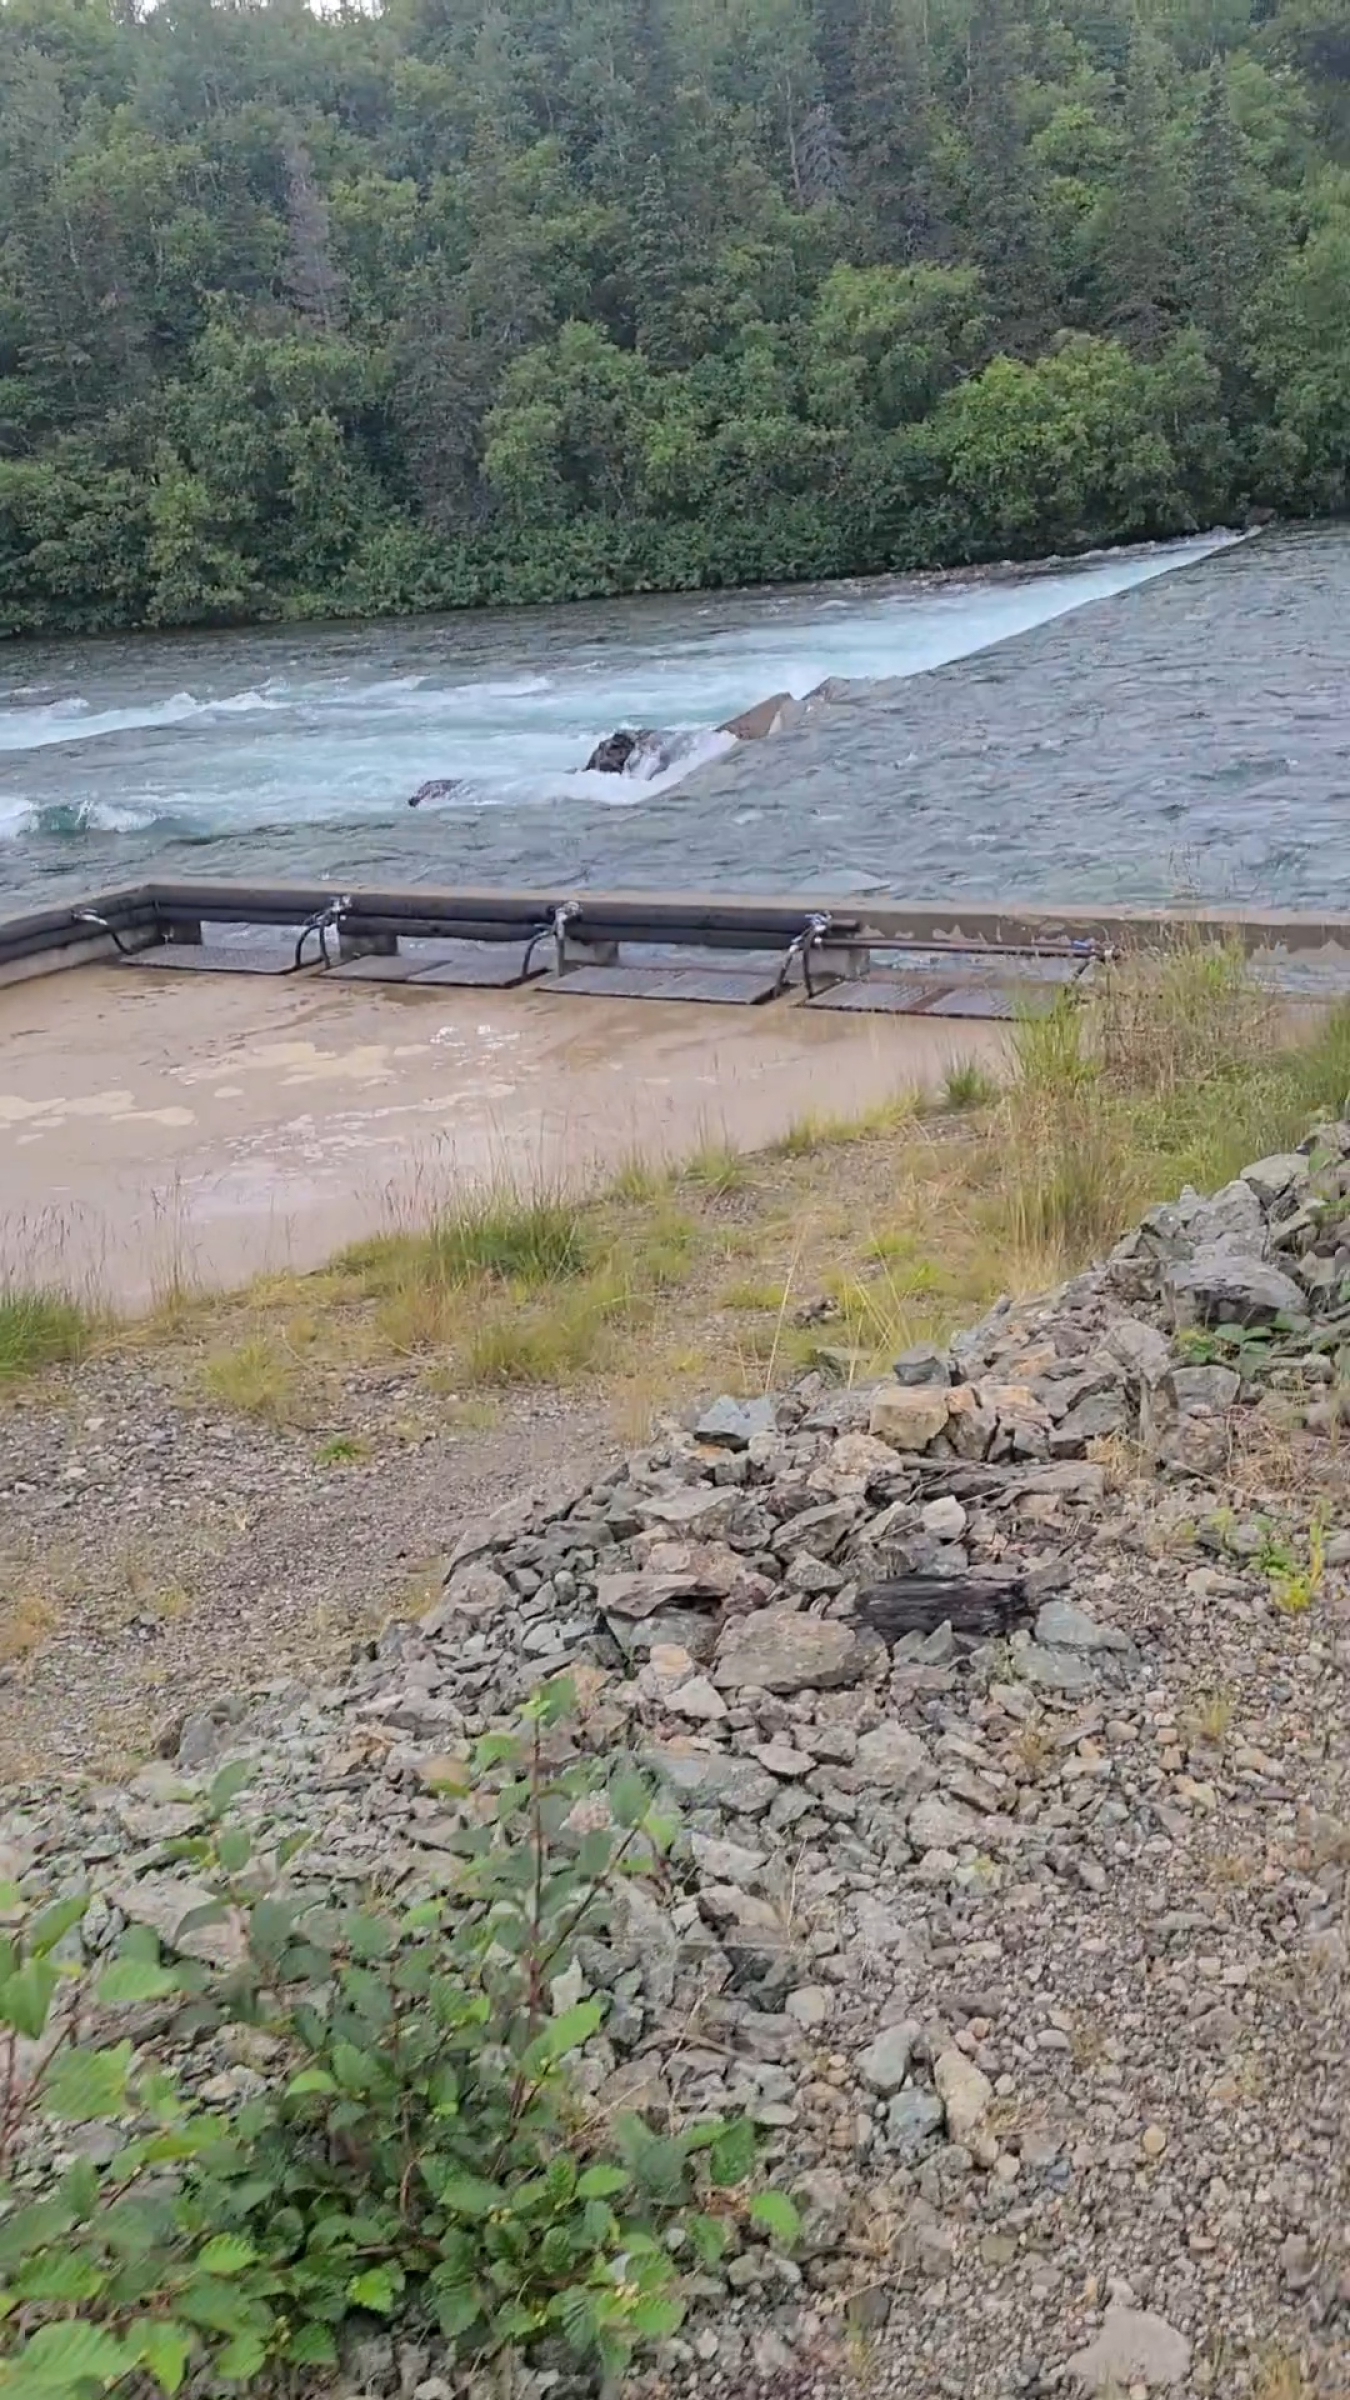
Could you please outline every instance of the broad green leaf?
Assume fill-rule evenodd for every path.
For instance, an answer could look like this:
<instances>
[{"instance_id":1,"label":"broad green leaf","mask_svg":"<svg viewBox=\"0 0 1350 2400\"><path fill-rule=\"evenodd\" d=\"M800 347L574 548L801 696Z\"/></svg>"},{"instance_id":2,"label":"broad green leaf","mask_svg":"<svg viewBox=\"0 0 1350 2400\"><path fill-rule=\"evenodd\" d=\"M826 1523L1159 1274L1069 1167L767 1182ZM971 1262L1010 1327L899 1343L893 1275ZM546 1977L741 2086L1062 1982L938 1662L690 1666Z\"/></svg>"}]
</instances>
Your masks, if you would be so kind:
<instances>
[{"instance_id":1,"label":"broad green leaf","mask_svg":"<svg viewBox=\"0 0 1350 2400\"><path fill-rule=\"evenodd\" d=\"M342 1929L352 1956L358 1960L374 1961L386 1958L394 1945L394 1929L384 1920L369 1914L355 1913L344 1919Z\"/></svg>"},{"instance_id":2,"label":"broad green leaf","mask_svg":"<svg viewBox=\"0 0 1350 2400\"><path fill-rule=\"evenodd\" d=\"M311 2319L296 2329L286 2344L286 2356L289 2363L299 2366L330 2367L337 2365L339 2355L336 2339L330 2327L318 2319Z\"/></svg>"},{"instance_id":3,"label":"broad green leaf","mask_svg":"<svg viewBox=\"0 0 1350 2400\"><path fill-rule=\"evenodd\" d=\"M98 1979L95 1996L105 2005L130 2005L156 2000L179 1989L179 1979L173 1971L146 1959L128 1956L116 1960Z\"/></svg>"},{"instance_id":4,"label":"broad green leaf","mask_svg":"<svg viewBox=\"0 0 1350 2400\"><path fill-rule=\"evenodd\" d=\"M238 2275L256 2262L257 2254L254 2244L244 2236L226 2233L218 2235L209 2240L198 2255L195 2264L200 2271L213 2276L228 2277Z\"/></svg>"},{"instance_id":5,"label":"broad green leaf","mask_svg":"<svg viewBox=\"0 0 1350 2400\"><path fill-rule=\"evenodd\" d=\"M75 2220L74 2211L60 2199L49 2198L22 2206L0 2224L0 2276L12 2270L20 2261L45 2244L58 2241L68 2233Z\"/></svg>"},{"instance_id":6,"label":"broad green leaf","mask_svg":"<svg viewBox=\"0 0 1350 2400\"><path fill-rule=\"evenodd\" d=\"M185 2329L170 2322L145 2320L132 2328L128 2338L129 2346L135 2348L144 2367L170 2400L182 2385L193 2346L191 2337Z\"/></svg>"},{"instance_id":7,"label":"broad green leaf","mask_svg":"<svg viewBox=\"0 0 1350 2400\"><path fill-rule=\"evenodd\" d=\"M215 2357L212 2363L214 2373L227 2381L245 2383L251 2380L263 2365L267 2356L267 2342L262 2334L251 2328L237 2333Z\"/></svg>"},{"instance_id":8,"label":"broad green leaf","mask_svg":"<svg viewBox=\"0 0 1350 2400\"><path fill-rule=\"evenodd\" d=\"M675 2332L683 2321L685 2311L682 2303L674 2297L651 2295L638 2301L627 2313L626 2322L628 2329L643 2340L661 2339Z\"/></svg>"},{"instance_id":9,"label":"broad green leaf","mask_svg":"<svg viewBox=\"0 0 1350 2400\"><path fill-rule=\"evenodd\" d=\"M792 2201L783 2194L770 2189L756 2195L752 2201L749 2213L752 2221L766 2230L774 2241L789 2247L798 2237L801 2230L800 2214Z\"/></svg>"},{"instance_id":10,"label":"broad green leaf","mask_svg":"<svg viewBox=\"0 0 1350 2400\"><path fill-rule=\"evenodd\" d=\"M457 2339L477 2324L485 2311L476 2286L461 2285L449 2290L436 2290L436 2313L441 2333L450 2341Z\"/></svg>"},{"instance_id":11,"label":"broad green leaf","mask_svg":"<svg viewBox=\"0 0 1350 2400\"><path fill-rule=\"evenodd\" d=\"M742 2118L733 2122L715 2141L709 2153L709 2172L714 2185L726 2187L739 2183L750 2173L756 2155L757 2141L754 2127L749 2119Z\"/></svg>"},{"instance_id":12,"label":"broad green leaf","mask_svg":"<svg viewBox=\"0 0 1350 2400\"><path fill-rule=\"evenodd\" d=\"M222 1832L216 1846L216 1853L219 1865L226 1874L233 1875L240 1873L248 1863L252 1853L252 1837L246 1829L235 1827Z\"/></svg>"},{"instance_id":13,"label":"broad green leaf","mask_svg":"<svg viewBox=\"0 0 1350 2400\"><path fill-rule=\"evenodd\" d=\"M628 2172L616 2166L600 2163L587 2168L580 2176L576 2187L577 2197L582 2200L605 2199L616 2196L630 2187L632 2178Z\"/></svg>"},{"instance_id":14,"label":"broad green leaf","mask_svg":"<svg viewBox=\"0 0 1350 2400\"><path fill-rule=\"evenodd\" d=\"M483 2218L504 2204L507 2196L498 2184L468 2174L452 2174L440 2182L436 2195L442 2207L453 2215L472 2218Z\"/></svg>"},{"instance_id":15,"label":"broad green leaf","mask_svg":"<svg viewBox=\"0 0 1350 2400\"><path fill-rule=\"evenodd\" d=\"M118 2116L125 2107L132 2054L132 2043L125 2041L109 2049L73 2049L60 2055L42 2095L43 2112L56 2120L75 2123Z\"/></svg>"},{"instance_id":16,"label":"broad green leaf","mask_svg":"<svg viewBox=\"0 0 1350 2400\"><path fill-rule=\"evenodd\" d=\"M369 1969L357 1967L347 1970L342 1979L342 1998L374 2029L381 2032L391 2024L394 2012L390 1993L381 1978Z\"/></svg>"},{"instance_id":17,"label":"broad green leaf","mask_svg":"<svg viewBox=\"0 0 1350 2400\"><path fill-rule=\"evenodd\" d=\"M339 2088L334 2077L323 2069L314 2067L300 2070L286 2086L286 2097L299 2097L313 2094L324 2095L332 2094Z\"/></svg>"},{"instance_id":18,"label":"broad green leaf","mask_svg":"<svg viewBox=\"0 0 1350 2400\"><path fill-rule=\"evenodd\" d=\"M250 1761L238 1760L229 1763L219 1771L212 1783L208 1797L208 1807L212 1816L218 1818L227 1810L252 1779L254 1770Z\"/></svg>"},{"instance_id":19,"label":"broad green leaf","mask_svg":"<svg viewBox=\"0 0 1350 2400\"><path fill-rule=\"evenodd\" d=\"M80 1923L88 1907L88 1895L78 1894L55 1902L39 1914L28 1928L26 1942L29 1953L35 1957L46 1957L73 1927Z\"/></svg>"},{"instance_id":20,"label":"broad green leaf","mask_svg":"<svg viewBox=\"0 0 1350 2400\"><path fill-rule=\"evenodd\" d=\"M126 2372L129 2361L123 2343L112 2334L75 2318L46 2326L34 2333L17 2357L24 2378L54 2389L90 2383L105 2385L120 2378Z\"/></svg>"},{"instance_id":21,"label":"broad green leaf","mask_svg":"<svg viewBox=\"0 0 1350 2400\"><path fill-rule=\"evenodd\" d=\"M404 2279L401 2269L391 2264L363 2271L351 2279L347 2287L347 2297L353 2305L381 2314L390 2314L403 2287Z\"/></svg>"},{"instance_id":22,"label":"broad green leaf","mask_svg":"<svg viewBox=\"0 0 1350 2400\"><path fill-rule=\"evenodd\" d=\"M31 1959L0 1984L0 2022L11 2026L20 2034L32 2040L39 2039L45 2030L48 2010L59 1979L57 1970L48 1959Z\"/></svg>"},{"instance_id":23,"label":"broad green leaf","mask_svg":"<svg viewBox=\"0 0 1350 2400\"><path fill-rule=\"evenodd\" d=\"M94 2298L104 2286L105 2276L88 2256L77 2249L53 2249L31 2261L14 2278L12 2289L18 2300L77 2304Z\"/></svg>"},{"instance_id":24,"label":"broad green leaf","mask_svg":"<svg viewBox=\"0 0 1350 2400\"><path fill-rule=\"evenodd\" d=\"M711 2266L717 2264L725 2253L730 2238L728 2229L721 2220L701 2213L691 2213L682 2220L696 2254L702 2264Z\"/></svg>"},{"instance_id":25,"label":"broad green leaf","mask_svg":"<svg viewBox=\"0 0 1350 2400\"><path fill-rule=\"evenodd\" d=\"M599 1999L589 1999L575 2004L556 2018L530 2043L521 2061L527 2072L536 2073L584 2044L601 2027L605 2012L604 2004Z\"/></svg>"},{"instance_id":26,"label":"broad green leaf","mask_svg":"<svg viewBox=\"0 0 1350 2400\"><path fill-rule=\"evenodd\" d=\"M295 1929L296 1911L289 1905L266 1898L257 1901L250 1914L248 1928L249 1946L254 1956L266 1963L273 1963L281 1957Z\"/></svg>"},{"instance_id":27,"label":"broad green leaf","mask_svg":"<svg viewBox=\"0 0 1350 2400\"><path fill-rule=\"evenodd\" d=\"M609 1806L616 1822L626 1829L633 1829L641 1824L651 1805L651 1790L646 1778L635 1770L628 1770L615 1777L608 1787Z\"/></svg>"}]
</instances>

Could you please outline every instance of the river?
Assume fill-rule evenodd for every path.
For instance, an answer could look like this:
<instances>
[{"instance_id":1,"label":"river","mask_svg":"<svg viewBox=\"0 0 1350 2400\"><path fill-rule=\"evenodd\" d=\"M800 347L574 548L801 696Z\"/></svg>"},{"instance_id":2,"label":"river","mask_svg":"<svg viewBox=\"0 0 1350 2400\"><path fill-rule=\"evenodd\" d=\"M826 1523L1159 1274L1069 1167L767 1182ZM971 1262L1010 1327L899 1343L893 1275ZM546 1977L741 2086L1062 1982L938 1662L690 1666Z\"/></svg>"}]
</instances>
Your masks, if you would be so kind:
<instances>
[{"instance_id":1,"label":"river","mask_svg":"<svg viewBox=\"0 0 1350 2400\"><path fill-rule=\"evenodd\" d=\"M1344 698L1350 528L1320 528L1098 556L1072 565L348 626L16 644L0 651L0 907L91 890L149 872L337 879L884 891L908 898L1213 899L1350 904L1350 735ZM772 691L807 692L826 676L853 679L848 694L767 743L726 745L712 729ZM582 772L595 739L624 723L676 733L677 764L647 781ZM460 782L454 798L411 812L407 796L429 777Z\"/></svg>"}]
</instances>

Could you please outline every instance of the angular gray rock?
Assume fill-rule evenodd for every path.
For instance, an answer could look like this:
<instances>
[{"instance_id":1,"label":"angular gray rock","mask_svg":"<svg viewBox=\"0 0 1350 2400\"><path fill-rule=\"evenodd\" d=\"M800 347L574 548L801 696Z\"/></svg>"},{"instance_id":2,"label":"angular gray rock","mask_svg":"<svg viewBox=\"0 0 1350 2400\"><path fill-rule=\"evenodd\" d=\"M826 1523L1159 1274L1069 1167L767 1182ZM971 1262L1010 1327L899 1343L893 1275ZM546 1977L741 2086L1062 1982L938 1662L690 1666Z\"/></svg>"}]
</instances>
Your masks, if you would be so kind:
<instances>
[{"instance_id":1,"label":"angular gray rock","mask_svg":"<svg viewBox=\"0 0 1350 2400\"><path fill-rule=\"evenodd\" d=\"M1038 1612L1035 1624L1035 1638L1037 1643L1046 1647L1085 1652L1099 1651L1132 1652L1135 1647L1130 1637L1118 1629L1101 1623L1070 1602L1062 1600L1050 1600Z\"/></svg>"},{"instance_id":2,"label":"angular gray rock","mask_svg":"<svg viewBox=\"0 0 1350 2400\"><path fill-rule=\"evenodd\" d=\"M901 1797L917 1799L934 1785L938 1777L923 1743L919 1737L890 1721L859 1737L852 1766L860 1781Z\"/></svg>"},{"instance_id":3,"label":"angular gray rock","mask_svg":"<svg viewBox=\"0 0 1350 2400\"><path fill-rule=\"evenodd\" d=\"M695 1438L701 1443L737 1451L745 1450L756 1435L773 1433L776 1429L776 1408L772 1397L764 1396L745 1401L723 1394L702 1411L694 1426Z\"/></svg>"},{"instance_id":4,"label":"angular gray rock","mask_svg":"<svg viewBox=\"0 0 1350 2400\"><path fill-rule=\"evenodd\" d=\"M1259 1197L1250 1182L1239 1177L1204 1201L1190 1191L1184 1192L1179 1205L1186 1214L1186 1234L1195 1251L1222 1250L1245 1256L1259 1255L1264 1243L1264 1217Z\"/></svg>"},{"instance_id":5,"label":"angular gray rock","mask_svg":"<svg viewBox=\"0 0 1350 2400\"><path fill-rule=\"evenodd\" d=\"M910 1387L947 1385L951 1380L948 1353L934 1344L922 1343L905 1350L894 1362L893 1374L900 1385Z\"/></svg>"},{"instance_id":6,"label":"angular gray rock","mask_svg":"<svg viewBox=\"0 0 1350 2400\"><path fill-rule=\"evenodd\" d=\"M915 2023L906 2021L883 2029L855 2061L858 2076L868 2089L886 2098L898 2091L905 2082L919 2029Z\"/></svg>"},{"instance_id":7,"label":"angular gray rock","mask_svg":"<svg viewBox=\"0 0 1350 2400\"><path fill-rule=\"evenodd\" d=\"M1260 1201L1267 1207L1293 1189L1309 1176L1309 1160L1302 1153L1277 1153L1252 1163L1243 1170L1242 1180L1250 1186Z\"/></svg>"},{"instance_id":8,"label":"angular gray rock","mask_svg":"<svg viewBox=\"0 0 1350 2400\"><path fill-rule=\"evenodd\" d=\"M1067 2373L1087 2392L1126 2392L1138 2384L1150 2389L1169 2389L1183 2382L1190 2370L1191 2343L1162 2317L1138 2309L1110 2308L1095 2340L1067 2361Z\"/></svg>"},{"instance_id":9,"label":"angular gray rock","mask_svg":"<svg viewBox=\"0 0 1350 2400\"><path fill-rule=\"evenodd\" d=\"M1166 1282L1182 1320L1207 1324L1234 1323L1245 1326L1268 1324L1280 1315L1305 1316L1307 1305L1302 1289L1284 1272L1254 1256L1207 1248L1188 1260L1177 1261L1167 1269Z\"/></svg>"},{"instance_id":10,"label":"angular gray rock","mask_svg":"<svg viewBox=\"0 0 1350 2400\"><path fill-rule=\"evenodd\" d=\"M758 1688L774 1694L839 1687L860 1681L877 1655L885 1656L874 1639L861 1636L842 1622L770 1608L730 1622L722 1635L712 1668L713 1680L723 1689Z\"/></svg>"}]
</instances>

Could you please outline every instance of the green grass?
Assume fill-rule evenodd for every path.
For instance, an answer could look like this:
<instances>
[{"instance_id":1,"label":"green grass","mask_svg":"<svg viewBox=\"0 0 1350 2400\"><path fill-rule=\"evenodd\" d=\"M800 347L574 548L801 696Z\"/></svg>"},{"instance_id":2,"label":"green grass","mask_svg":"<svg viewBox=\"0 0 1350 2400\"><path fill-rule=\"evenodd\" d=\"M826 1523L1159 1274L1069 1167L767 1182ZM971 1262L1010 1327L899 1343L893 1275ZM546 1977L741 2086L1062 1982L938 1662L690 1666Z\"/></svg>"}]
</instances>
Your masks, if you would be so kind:
<instances>
[{"instance_id":1,"label":"green grass","mask_svg":"<svg viewBox=\"0 0 1350 2400\"><path fill-rule=\"evenodd\" d=\"M1127 960L1106 976L1088 1007L1063 1002L1015 1028L1016 1076L1000 1104L993 1128L999 1165L985 1208L985 1233L1024 1255L1041 1253L1050 1268L1070 1269L1109 1247L1146 1207L1191 1183L1204 1191L1219 1188L1259 1155L1287 1148L1304 1136L1319 1115L1341 1115L1350 1094L1350 1005L1339 1007L1310 1041L1292 1046L1284 1036L1277 1003L1252 980L1240 953L1183 942L1163 955Z\"/></svg>"},{"instance_id":2,"label":"green grass","mask_svg":"<svg viewBox=\"0 0 1350 2400\"><path fill-rule=\"evenodd\" d=\"M943 1100L945 1108L956 1113L979 1110L992 1105L999 1095L1000 1087L995 1077L977 1059L954 1060L948 1067L943 1083Z\"/></svg>"},{"instance_id":3,"label":"green grass","mask_svg":"<svg viewBox=\"0 0 1350 2400\"><path fill-rule=\"evenodd\" d=\"M77 1302L59 1293L0 1288L0 1382L25 1375L49 1365L76 1360L87 1351L95 1329L89 1315Z\"/></svg>"},{"instance_id":4,"label":"green grass","mask_svg":"<svg viewBox=\"0 0 1350 2400\"><path fill-rule=\"evenodd\" d=\"M684 1177L689 1184L715 1198L719 1198L744 1188L749 1179L750 1167L746 1156L726 1142L706 1142L685 1162Z\"/></svg>"}]
</instances>

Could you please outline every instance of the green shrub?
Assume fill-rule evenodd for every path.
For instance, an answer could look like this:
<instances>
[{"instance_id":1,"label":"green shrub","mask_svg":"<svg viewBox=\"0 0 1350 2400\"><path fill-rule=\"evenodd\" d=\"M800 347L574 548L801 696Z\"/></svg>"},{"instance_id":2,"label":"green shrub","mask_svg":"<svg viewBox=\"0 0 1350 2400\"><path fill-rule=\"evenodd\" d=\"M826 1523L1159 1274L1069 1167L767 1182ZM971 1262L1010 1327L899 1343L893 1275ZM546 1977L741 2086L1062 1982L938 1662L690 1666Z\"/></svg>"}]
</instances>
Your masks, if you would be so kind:
<instances>
[{"instance_id":1,"label":"green shrub","mask_svg":"<svg viewBox=\"0 0 1350 2400\"><path fill-rule=\"evenodd\" d=\"M210 1925L226 1929L231 1964L214 1969L162 1951L148 1929L132 1927L102 1969L84 1964L77 1931L87 1895L34 1906L11 1884L0 1894L0 2170L0 2391L6 2400L78 2400L153 2384L169 2396L199 2370L214 2384L284 2384L337 2366L344 2323L373 2316L438 2334L466 2362L552 2339L613 2375L639 2345L672 2332L684 2313L675 2249L706 2267L718 2259L738 2216L779 2242L793 2239L796 2214L780 2194L746 2194L756 2140L749 2122L711 2120L665 2136L630 2118L612 2125L591 2112L567 2062L602 2026L604 1999L563 2001L557 1987L580 1935L605 1929L617 1878L637 1868L660 1875L674 1834L639 1771L581 1758L562 1732L572 1690L559 1681L536 1693L513 1731L484 1738L445 1783L457 1816L451 1889L414 1907L333 1909L307 1898L293 1870L306 1841L230 1821L245 1774L228 1768L211 1793L206 1832L174 1846L216 1895L178 1927L179 1942ZM240 2021L273 2037L265 2088L233 2109L206 2108L117 2030L126 2010L148 2002L176 2007L184 2037ZM66 2124L107 2126L97 2156L43 2169Z\"/></svg>"}]
</instances>

